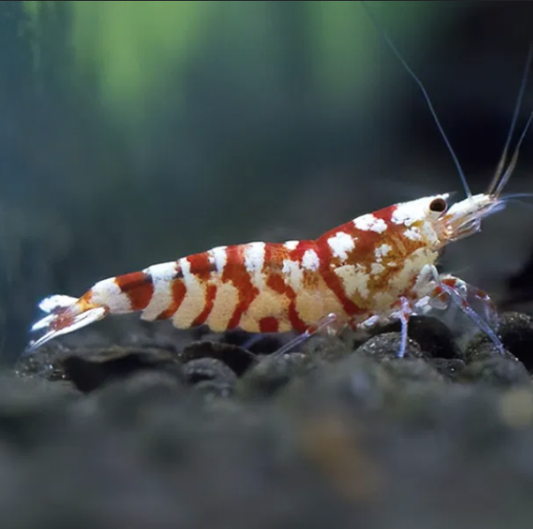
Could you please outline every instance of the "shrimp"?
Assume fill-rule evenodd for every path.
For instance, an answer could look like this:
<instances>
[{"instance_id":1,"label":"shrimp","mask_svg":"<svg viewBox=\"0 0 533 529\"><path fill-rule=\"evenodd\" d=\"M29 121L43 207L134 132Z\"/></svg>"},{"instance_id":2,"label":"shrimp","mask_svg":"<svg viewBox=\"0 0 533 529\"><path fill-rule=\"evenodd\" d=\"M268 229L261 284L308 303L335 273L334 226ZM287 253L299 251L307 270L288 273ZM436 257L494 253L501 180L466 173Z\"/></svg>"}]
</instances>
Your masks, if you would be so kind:
<instances>
[{"instance_id":1,"label":"shrimp","mask_svg":"<svg viewBox=\"0 0 533 529\"><path fill-rule=\"evenodd\" d=\"M141 319L149 321L171 318L177 328L186 329L205 324L215 333L237 328L254 333L294 331L307 332L333 313L340 322L356 328L374 322L399 318L405 326L410 315L419 314L446 301L446 297L458 300L465 311L470 312L466 297L473 294L490 305L489 296L451 275L439 275L435 266L440 253L447 244L478 232L481 220L502 207L503 199L496 193L482 193L449 206L449 194L440 194L390 206L373 213L362 215L312 240L277 243L259 242L216 248L166 263L153 265L141 271L101 280L78 299L66 296L50 296L41 301L40 308L49 314L33 326L32 330L45 329L45 334L30 346L34 350L53 338L80 329L108 315L141 311ZM498 340L489 328L485 328L494 340Z\"/></svg>"},{"instance_id":2,"label":"shrimp","mask_svg":"<svg viewBox=\"0 0 533 529\"><path fill-rule=\"evenodd\" d=\"M33 351L54 338L80 329L112 314L140 312L141 319L148 321L171 319L174 326L183 330L206 324L214 333L238 328L253 333L272 333L294 331L305 335L333 320L357 329L380 323L401 320L402 338L398 356L404 356L407 340L407 326L410 316L455 303L481 328L503 353L503 347L493 328L492 322L496 321L496 310L488 294L449 274L439 274L436 265L443 249L449 244L478 233L484 219L506 206L502 192L516 165L519 149L531 122L531 114L506 171L507 152L521 101L531 60L530 50L507 143L492 181L485 192L472 196L463 173L422 84L383 32L386 41L422 90L434 118L452 154L468 197L453 204L448 193L438 194L396 204L356 217L312 240L288 241L283 243L257 242L219 247L164 263L152 265L143 270L98 281L80 298L58 295L46 297L39 306L47 315L32 326L32 331L45 331L40 338L30 343L29 350ZM480 301L486 312L482 317L470 307L472 297Z\"/></svg>"}]
</instances>

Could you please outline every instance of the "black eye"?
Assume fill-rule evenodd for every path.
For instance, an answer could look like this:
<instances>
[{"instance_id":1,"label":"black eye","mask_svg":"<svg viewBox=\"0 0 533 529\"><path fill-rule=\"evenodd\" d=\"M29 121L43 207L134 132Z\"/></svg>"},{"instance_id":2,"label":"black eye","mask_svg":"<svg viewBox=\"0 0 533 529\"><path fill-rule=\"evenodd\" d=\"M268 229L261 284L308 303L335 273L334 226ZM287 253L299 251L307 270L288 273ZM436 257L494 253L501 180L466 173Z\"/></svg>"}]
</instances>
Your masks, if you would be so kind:
<instances>
[{"instance_id":1,"label":"black eye","mask_svg":"<svg viewBox=\"0 0 533 529\"><path fill-rule=\"evenodd\" d=\"M445 199L441 198L436 198L430 203L429 207L430 211L438 213L441 213L447 210L447 203Z\"/></svg>"}]
</instances>

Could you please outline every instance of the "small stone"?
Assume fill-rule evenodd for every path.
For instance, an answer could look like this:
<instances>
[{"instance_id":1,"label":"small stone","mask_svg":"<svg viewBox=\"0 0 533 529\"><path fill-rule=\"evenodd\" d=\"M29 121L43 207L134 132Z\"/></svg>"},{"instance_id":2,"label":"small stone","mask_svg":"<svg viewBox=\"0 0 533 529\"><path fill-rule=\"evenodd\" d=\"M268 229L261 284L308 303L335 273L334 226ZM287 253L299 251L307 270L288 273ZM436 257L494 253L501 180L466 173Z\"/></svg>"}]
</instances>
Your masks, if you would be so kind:
<instances>
[{"instance_id":1,"label":"small stone","mask_svg":"<svg viewBox=\"0 0 533 529\"><path fill-rule=\"evenodd\" d=\"M200 358L188 362L183 365L182 370L184 376L188 384L195 385L201 382L208 381L225 385L233 386L237 379L236 374L226 365L220 360L213 358Z\"/></svg>"},{"instance_id":2,"label":"small stone","mask_svg":"<svg viewBox=\"0 0 533 529\"><path fill-rule=\"evenodd\" d=\"M526 314L515 312L508 312L501 315L498 332L506 349L522 362L529 372L533 374L533 318Z\"/></svg>"},{"instance_id":3,"label":"small stone","mask_svg":"<svg viewBox=\"0 0 533 529\"><path fill-rule=\"evenodd\" d=\"M503 350L503 356L501 352L491 340L484 334L479 333L473 338L470 341L467 345L464 352L464 359L467 364L493 358L503 358L515 361L518 359L505 349Z\"/></svg>"},{"instance_id":4,"label":"small stone","mask_svg":"<svg viewBox=\"0 0 533 529\"><path fill-rule=\"evenodd\" d=\"M235 345L218 342L208 341L203 341L199 342L195 342L185 347L179 358L184 362L204 358L211 358L216 359L223 363L234 371L238 376L242 376L256 361L257 357L242 347Z\"/></svg>"},{"instance_id":5,"label":"small stone","mask_svg":"<svg viewBox=\"0 0 533 529\"><path fill-rule=\"evenodd\" d=\"M180 378L179 371L179 365L175 353L158 349L135 349L115 347L98 351L81 351L77 354L72 354L62 359L60 365L64 372L64 378L71 381L79 391L86 393L94 390L110 381L129 377L138 372L158 370L172 372L176 378Z\"/></svg>"},{"instance_id":6,"label":"small stone","mask_svg":"<svg viewBox=\"0 0 533 529\"><path fill-rule=\"evenodd\" d=\"M399 358L398 355L401 345L401 335L398 333L391 332L389 333L384 333L374 336L368 340L362 345L355 350L355 354L360 354L376 360L393 359ZM423 358L423 353L420 347L415 341L408 339L405 353L403 358Z\"/></svg>"},{"instance_id":7,"label":"small stone","mask_svg":"<svg viewBox=\"0 0 533 529\"><path fill-rule=\"evenodd\" d=\"M427 356L435 358L444 358L448 359L459 358L461 355L458 347L449 328L443 322L436 318L428 316L413 316L409 319L408 328L408 337L417 343ZM401 328L400 322L394 322L381 328L378 335L389 332L400 332Z\"/></svg>"},{"instance_id":8,"label":"small stone","mask_svg":"<svg viewBox=\"0 0 533 529\"><path fill-rule=\"evenodd\" d=\"M308 355L300 353L289 353L282 355L273 355L265 357L255 366L245 374L239 382L238 387L239 394L257 397L266 397L272 395L288 384L296 375L307 372L315 364Z\"/></svg>"}]
</instances>

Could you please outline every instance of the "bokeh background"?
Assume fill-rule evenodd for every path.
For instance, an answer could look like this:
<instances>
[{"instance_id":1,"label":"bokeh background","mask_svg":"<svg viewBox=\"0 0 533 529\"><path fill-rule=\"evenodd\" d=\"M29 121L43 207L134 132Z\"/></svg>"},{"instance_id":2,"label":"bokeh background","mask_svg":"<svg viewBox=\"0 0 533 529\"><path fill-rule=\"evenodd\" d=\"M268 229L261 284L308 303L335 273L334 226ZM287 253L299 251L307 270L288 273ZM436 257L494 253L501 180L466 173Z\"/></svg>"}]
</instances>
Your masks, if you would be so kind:
<instances>
[{"instance_id":1,"label":"bokeh background","mask_svg":"<svg viewBox=\"0 0 533 529\"><path fill-rule=\"evenodd\" d=\"M37 315L37 301L51 293L81 294L97 280L173 259L217 245L262 240L276 241L316 237L323 231L373 209L435 192L454 191L464 193L455 167L420 92L357 2L171 2L145 1L16 2L0 2L0 284L1 360L12 361L28 342L28 327ZM381 23L425 85L475 192L487 186L504 144L533 31L532 2L441 2L369 2ZM444 256L443 267L486 289L508 306L529 300L527 266L533 247L533 209L516 204L487 222L483 233L453 246ZM510 192L533 192L533 131L526 140ZM533 81L526 92L520 125L533 108Z\"/></svg>"}]
</instances>

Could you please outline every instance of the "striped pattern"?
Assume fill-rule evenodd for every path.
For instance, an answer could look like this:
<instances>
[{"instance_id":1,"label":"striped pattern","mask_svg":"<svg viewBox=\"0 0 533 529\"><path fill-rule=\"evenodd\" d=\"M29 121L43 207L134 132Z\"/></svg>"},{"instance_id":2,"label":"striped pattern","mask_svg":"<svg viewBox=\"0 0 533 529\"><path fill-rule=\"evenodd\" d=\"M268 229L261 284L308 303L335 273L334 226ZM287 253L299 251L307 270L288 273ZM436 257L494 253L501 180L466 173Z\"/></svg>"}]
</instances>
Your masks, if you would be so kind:
<instances>
[{"instance_id":1,"label":"striped pattern","mask_svg":"<svg viewBox=\"0 0 533 529\"><path fill-rule=\"evenodd\" d=\"M156 265L139 272L105 280L96 284L88 295L89 304L107 305L112 313L142 311L141 317L146 320L172 318L174 325L180 329L206 324L215 332L239 327L250 332L279 332L293 329L303 331L322 317L323 313L342 311L342 306L334 294L330 292L320 272L322 260L315 241L291 242L284 244L268 244L260 242L214 249L207 252L186 257L173 262Z\"/></svg>"},{"instance_id":2,"label":"striped pattern","mask_svg":"<svg viewBox=\"0 0 533 529\"><path fill-rule=\"evenodd\" d=\"M337 321L355 325L375 318L387 317L396 309L400 296L416 302L426 293L417 282L422 270L436 261L441 244L438 234L438 219L429 213L429 205L435 197L428 198L389 207L360 217L331 230L315 240L278 243L255 242L241 245L223 246L166 263L157 264L140 271L99 281L80 299L51 296L44 305L52 314L36 324L36 328L48 329L46 340L102 318L106 314L140 311L143 319L149 321L171 318L175 326L183 329L205 324L216 332L239 328L251 332L280 332L292 330L302 332L311 328L330 313L337 314Z\"/></svg>"},{"instance_id":3,"label":"striped pattern","mask_svg":"<svg viewBox=\"0 0 533 529\"><path fill-rule=\"evenodd\" d=\"M284 243L253 242L248 244L216 248L171 262L151 266L142 271L101 281L91 289L88 300L91 305L105 305L114 314L141 310L144 321L171 318L176 327L183 329L205 324L216 332L237 328L252 332L280 332L292 330L303 332L328 314L336 313L341 321L364 321L377 312L390 311L400 294L413 285L421 267L435 259L437 255L428 248L419 225L420 212L413 212L393 206L358 218L330 231L314 241L288 241ZM406 224L397 222L401 217Z\"/></svg>"}]
</instances>

